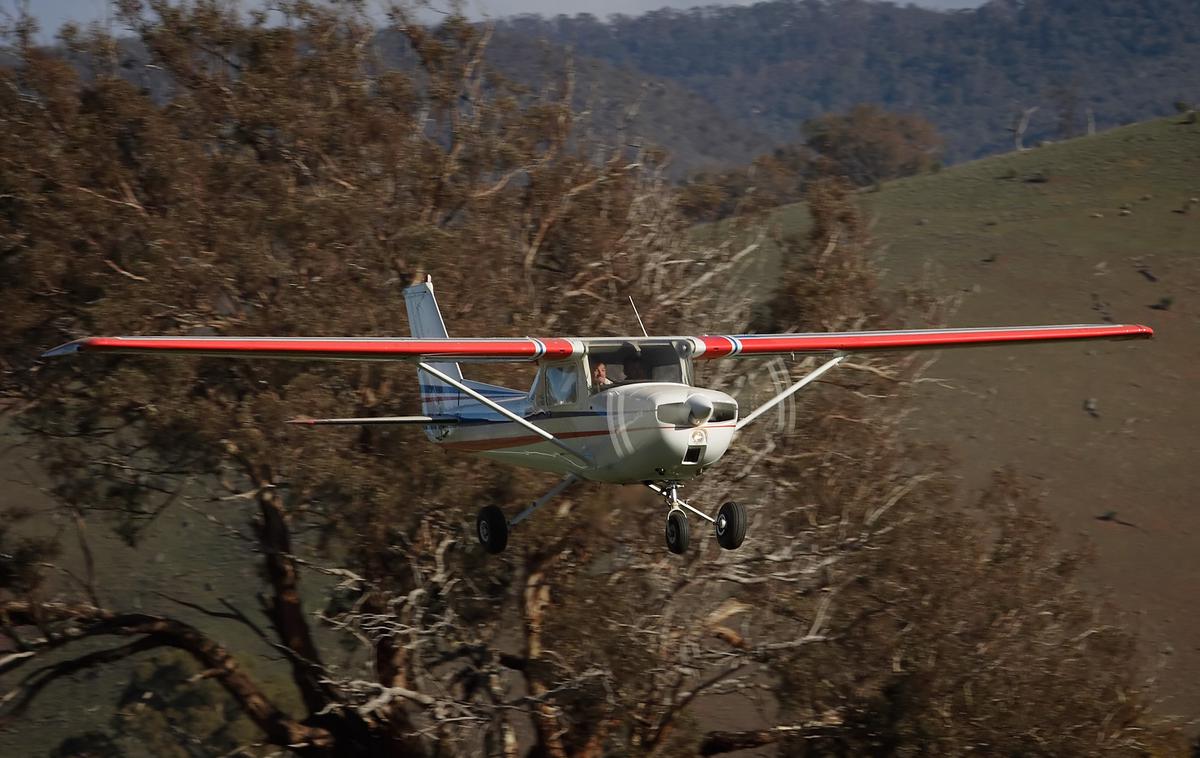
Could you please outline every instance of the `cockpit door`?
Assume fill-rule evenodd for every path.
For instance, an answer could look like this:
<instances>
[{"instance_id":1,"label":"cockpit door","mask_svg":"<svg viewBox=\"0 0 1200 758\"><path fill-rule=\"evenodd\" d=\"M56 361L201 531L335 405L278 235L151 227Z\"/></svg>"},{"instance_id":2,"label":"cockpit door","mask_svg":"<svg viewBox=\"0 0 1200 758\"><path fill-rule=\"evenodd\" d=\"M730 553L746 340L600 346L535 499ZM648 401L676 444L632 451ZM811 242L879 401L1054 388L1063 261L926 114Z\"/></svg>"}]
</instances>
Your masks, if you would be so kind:
<instances>
[{"instance_id":1,"label":"cockpit door","mask_svg":"<svg viewBox=\"0 0 1200 758\"><path fill-rule=\"evenodd\" d=\"M587 396L582 369L582 362L577 360L563 362L542 364L535 382L534 403L537 411L552 411L557 409L577 407Z\"/></svg>"}]
</instances>

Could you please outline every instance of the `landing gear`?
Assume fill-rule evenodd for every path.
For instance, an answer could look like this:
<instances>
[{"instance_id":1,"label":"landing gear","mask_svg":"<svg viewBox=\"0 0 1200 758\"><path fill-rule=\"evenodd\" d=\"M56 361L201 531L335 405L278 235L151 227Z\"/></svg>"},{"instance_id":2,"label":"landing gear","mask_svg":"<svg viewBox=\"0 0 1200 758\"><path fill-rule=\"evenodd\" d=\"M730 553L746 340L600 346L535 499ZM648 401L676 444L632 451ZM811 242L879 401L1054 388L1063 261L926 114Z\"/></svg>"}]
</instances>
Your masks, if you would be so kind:
<instances>
[{"instance_id":1,"label":"landing gear","mask_svg":"<svg viewBox=\"0 0 1200 758\"><path fill-rule=\"evenodd\" d=\"M476 527L477 535L481 544L489 553L497 554L503 551L507 544L510 529L529 517L535 511L580 480L576 475L568 474L557 485L511 520L506 519L501 509L493 504L482 508L477 516Z\"/></svg>"},{"instance_id":2,"label":"landing gear","mask_svg":"<svg viewBox=\"0 0 1200 758\"><path fill-rule=\"evenodd\" d=\"M489 505L481 509L478 515L476 524L479 541L489 553L497 554L503 551L507 545L509 528L508 523L501 509L494 505Z\"/></svg>"},{"instance_id":3,"label":"landing gear","mask_svg":"<svg viewBox=\"0 0 1200 758\"><path fill-rule=\"evenodd\" d=\"M674 508L668 513L666 525L666 543L668 548L672 553L679 554L686 552L690 542L690 528L688 520L682 509Z\"/></svg>"},{"instance_id":4,"label":"landing gear","mask_svg":"<svg viewBox=\"0 0 1200 758\"><path fill-rule=\"evenodd\" d=\"M736 549L741 546L745 538L748 524L748 517L745 507L732 501L722 505L715 519L694 507L678 497L678 491L682 486L678 482L670 481L660 484L645 482L645 486L663 497L669 508L666 527L666 543L671 552L680 554L686 551L690 540L690 531L687 513L689 511L713 524L718 543L724 549Z\"/></svg>"},{"instance_id":5,"label":"landing gear","mask_svg":"<svg viewBox=\"0 0 1200 758\"><path fill-rule=\"evenodd\" d=\"M746 509L741 504L731 501L723 504L720 508L714 525L718 543L723 548L729 550L737 549L744 542L748 521Z\"/></svg>"}]
</instances>

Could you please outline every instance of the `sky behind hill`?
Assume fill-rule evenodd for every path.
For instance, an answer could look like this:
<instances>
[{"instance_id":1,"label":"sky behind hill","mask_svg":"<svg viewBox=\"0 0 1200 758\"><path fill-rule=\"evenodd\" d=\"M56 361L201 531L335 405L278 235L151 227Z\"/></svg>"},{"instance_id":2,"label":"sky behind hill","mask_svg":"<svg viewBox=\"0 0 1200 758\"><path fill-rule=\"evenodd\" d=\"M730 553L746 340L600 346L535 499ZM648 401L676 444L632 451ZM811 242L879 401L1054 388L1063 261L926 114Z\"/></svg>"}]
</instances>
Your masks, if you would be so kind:
<instances>
[{"instance_id":1,"label":"sky behind hill","mask_svg":"<svg viewBox=\"0 0 1200 758\"><path fill-rule=\"evenodd\" d=\"M594 0L468 0L467 7L471 15L478 17L501 17L527 13L545 15L588 13L601 17L617 13L636 15L663 7L684 8L706 5L752 5L754 0L735 0L731 2L713 2L709 0L608 0L601 2ZM69 21L80 23L103 22L109 18L110 0L31 0L30 9L41 25L43 38L50 39L61 25ZM938 9L978 7L986 0L914 0L913 4ZM0 0L0 12L11 12L13 5ZM382 17L383 2L371 2L379 10ZM254 6L254 2L244 2L245 7Z\"/></svg>"}]
</instances>

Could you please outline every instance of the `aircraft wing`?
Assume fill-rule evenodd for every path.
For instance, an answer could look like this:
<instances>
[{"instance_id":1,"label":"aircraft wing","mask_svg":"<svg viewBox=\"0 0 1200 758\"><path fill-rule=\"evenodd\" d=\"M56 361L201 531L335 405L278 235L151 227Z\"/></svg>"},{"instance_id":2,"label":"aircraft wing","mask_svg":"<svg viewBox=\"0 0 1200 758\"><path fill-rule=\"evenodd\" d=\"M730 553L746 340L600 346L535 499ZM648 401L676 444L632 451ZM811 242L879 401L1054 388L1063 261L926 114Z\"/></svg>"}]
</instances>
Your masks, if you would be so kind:
<instances>
[{"instance_id":1,"label":"aircraft wing","mask_svg":"<svg viewBox=\"0 0 1200 758\"><path fill-rule=\"evenodd\" d=\"M79 352L188 355L329 360L512 362L565 359L585 352L592 343L638 343L689 342L693 358L701 359L816 352L851 352L948 348L1024 342L1041 342L1092 339L1123 339L1152 337L1152 328L1140 325L1062 325L1005 327L753 335L710 335L698 337L556 338L410 338L150 336L87 337L44 352L44 357L55 357Z\"/></svg>"},{"instance_id":2,"label":"aircraft wing","mask_svg":"<svg viewBox=\"0 0 1200 758\"><path fill-rule=\"evenodd\" d=\"M697 338L704 348L693 356L698 359L709 359L746 356L836 351L848 353L967 347L1027 342L1045 342L1077 340L1151 338L1154 330L1144 325L1105 325L1069 325L926 329L915 330L711 336Z\"/></svg>"},{"instance_id":3,"label":"aircraft wing","mask_svg":"<svg viewBox=\"0 0 1200 758\"><path fill-rule=\"evenodd\" d=\"M42 357L54 357L80 352L149 354L178 354L208 356L288 358L314 360L394 360L511 361L533 361L569 357L583 349L578 341L561 338L484 338L470 339L434 338L360 338L326 337L299 338L190 336L186 337L158 336L121 336L117 337L87 337L57 347L44 353Z\"/></svg>"}]
</instances>

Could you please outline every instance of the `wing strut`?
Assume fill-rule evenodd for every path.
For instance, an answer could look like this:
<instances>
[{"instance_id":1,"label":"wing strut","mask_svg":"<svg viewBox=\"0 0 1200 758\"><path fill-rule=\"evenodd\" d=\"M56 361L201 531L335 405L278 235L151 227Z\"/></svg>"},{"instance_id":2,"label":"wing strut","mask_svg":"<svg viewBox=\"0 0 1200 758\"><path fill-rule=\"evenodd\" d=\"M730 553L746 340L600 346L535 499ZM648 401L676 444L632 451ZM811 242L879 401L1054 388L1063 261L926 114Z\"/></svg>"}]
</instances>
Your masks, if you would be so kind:
<instances>
[{"instance_id":1,"label":"wing strut","mask_svg":"<svg viewBox=\"0 0 1200 758\"><path fill-rule=\"evenodd\" d=\"M557 438L552 434L523 418L519 415L493 401L465 384L453 378L426 362L419 362L419 367L434 376L473 398L511 420L527 428L563 450L585 466L592 465L589 459Z\"/></svg>"},{"instance_id":2,"label":"wing strut","mask_svg":"<svg viewBox=\"0 0 1200 758\"><path fill-rule=\"evenodd\" d=\"M294 425L357 425L361 426L374 425L404 425L409 424L432 425L454 425L460 422L459 417L447 416L398 416L394 417L340 418L301 418L291 419L285 422Z\"/></svg>"},{"instance_id":3,"label":"wing strut","mask_svg":"<svg viewBox=\"0 0 1200 758\"><path fill-rule=\"evenodd\" d=\"M802 379L756 409L737 423L736 430L738 431L793 394L817 379L822 375L840 363L847 357L843 354L839 354L811 372Z\"/></svg>"}]
</instances>

